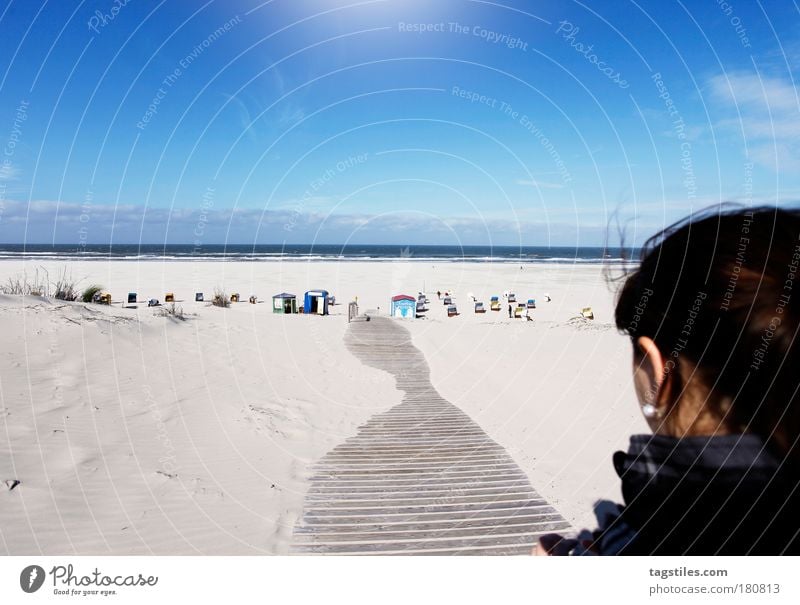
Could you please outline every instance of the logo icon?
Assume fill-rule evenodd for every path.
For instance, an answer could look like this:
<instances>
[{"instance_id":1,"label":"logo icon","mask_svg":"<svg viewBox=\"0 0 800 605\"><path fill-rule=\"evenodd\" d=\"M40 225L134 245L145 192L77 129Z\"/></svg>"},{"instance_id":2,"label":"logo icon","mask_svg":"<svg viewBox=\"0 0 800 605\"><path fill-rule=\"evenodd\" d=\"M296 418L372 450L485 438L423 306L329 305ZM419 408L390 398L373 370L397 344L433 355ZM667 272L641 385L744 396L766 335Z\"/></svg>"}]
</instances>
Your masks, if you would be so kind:
<instances>
[{"instance_id":1,"label":"logo icon","mask_svg":"<svg viewBox=\"0 0 800 605\"><path fill-rule=\"evenodd\" d=\"M45 579L45 571L41 566L35 565L30 565L23 569L20 575L20 585L23 591L27 593L34 593L41 587Z\"/></svg>"}]
</instances>

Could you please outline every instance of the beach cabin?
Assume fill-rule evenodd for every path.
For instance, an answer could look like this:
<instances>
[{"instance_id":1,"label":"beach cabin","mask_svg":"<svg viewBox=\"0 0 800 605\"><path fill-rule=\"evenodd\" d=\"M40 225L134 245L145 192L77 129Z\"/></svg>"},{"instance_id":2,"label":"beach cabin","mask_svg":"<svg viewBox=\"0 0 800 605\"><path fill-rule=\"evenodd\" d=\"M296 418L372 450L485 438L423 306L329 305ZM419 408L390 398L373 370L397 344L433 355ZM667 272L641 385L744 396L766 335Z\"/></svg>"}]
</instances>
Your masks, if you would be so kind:
<instances>
[{"instance_id":1,"label":"beach cabin","mask_svg":"<svg viewBox=\"0 0 800 605\"><path fill-rule=\"evenodd\" d=\"M475 302L474 308L474 312L479 314L481 313L485 313L486 309L483 302Z\"/></svg>"},{"instance_id":2,"label":"beach cabin","mask_svg":"<svg viewBox=\"0 0 800 605\"><path fill-rule=\"evenodd\" d=\"M324 290L312 290L305 293L304 299L303 312L306 314L311 314L328 315L328 292Z\"/></svg>"},{"instance_id":3,"label":"beach cabin","mask_svg":"<svg viewBox=\"0 0 800 605\"><path fill-rule=\"evenodd\" d=\"M536 307L536 303L535 299L528 299L527 302L527 308L530 309L535 309Z\"/></svg>"},{"instance_id":4,"label":"beach cabin","mask_svg":"<svg viewBox=\"0 0 800 605\"><path fill-rule=\"evenodd\" d=\"M351 301L348 305L348 324L359 315L358 306L357 301Z\"/></svg>"},{"instance_id":5,"label":"beach cabin","mask_svg":"<svg viewBox=\"0 0 800 605\"><path fill-rule=\"evenodd\" d=\"M391 316L397 318L416 318L417 303L413 296L401 294L391 298Z\"/></svg>"},{"instance_id":6,"label":"beach cabin","mask_svg":"<svg viewBox=\"0 0 800 605\"><path fill-rule=\"evenodd\" d=\"M498 296L492 296L490 300L490 309L493 311L500 311L501 309L501 305Z\"/></svg>"},{"instance_id":7,"label":"beach cabin","mask_svg":"<svg viewBox=\"0 0 800 605\"><path fill-rule=\"evenodd\" d=\"M453 317L458 315L457 306L452 304L448 306L447 311L447 316L449 317Z\"/></svg>"},{"instance_id":8,"label":"beach cabin","mask_svg":"<svg viewBox=\"0 0 800 605\"><path fill-rule=\"evenodd\" d=\"M164 299L165 303L173 303L175 302L175 298L174 293L170 292L165 294L165 298Z\"/></svg>"},{"instance_id":9,"label":"beach cabin","mask_svg":"<svg viewBox=\"0 0 800 605\"><path fill-rule=\"evenodd\" d=\"M286 314L290 314L297 313L297 309L296 296L293 294L283 292L285 293L276 294L272 297L273 303L273 313Z\"/></svg>"},{"instance_id":10,"label":"beach cabin","mask_svg":"<svg viewBox=\"0 0 800 605\"><path fill-rule=\"evenodd\" d=\"M204 294L201 292L199 292L195 294L195 301L198 302L203 302L204 300Z\"/></svg>"}]
</instances>

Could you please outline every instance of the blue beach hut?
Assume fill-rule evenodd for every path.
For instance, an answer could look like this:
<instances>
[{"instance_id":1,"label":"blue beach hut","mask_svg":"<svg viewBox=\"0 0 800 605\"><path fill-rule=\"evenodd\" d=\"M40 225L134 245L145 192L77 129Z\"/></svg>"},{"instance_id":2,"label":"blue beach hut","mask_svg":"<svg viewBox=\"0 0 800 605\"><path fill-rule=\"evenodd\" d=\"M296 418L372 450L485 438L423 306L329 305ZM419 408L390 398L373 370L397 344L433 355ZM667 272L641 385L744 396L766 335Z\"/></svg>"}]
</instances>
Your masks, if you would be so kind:
<instances>
[{"instance_id":1,"label":"blue beach hut","mask_svg":"<svg viewBox=\"0 0 800 605\"><path fill-rule=\"evenodd\" d=\"M413 296L401 294L394 296L391 300L391 316L401 318L416 318L417 302Z\"/></svg>"},{"instance_id":2,"label":"blue beach hut","mask_svg":"<svg viewBox=\"0 0 800 605\"><path fill-rule=\"evenodd\" d=\"M311 314L328 315L329 294L328 291L322 290L312 290L305 293L303 312L306 314Z\"/></svg>"}]
</instances>

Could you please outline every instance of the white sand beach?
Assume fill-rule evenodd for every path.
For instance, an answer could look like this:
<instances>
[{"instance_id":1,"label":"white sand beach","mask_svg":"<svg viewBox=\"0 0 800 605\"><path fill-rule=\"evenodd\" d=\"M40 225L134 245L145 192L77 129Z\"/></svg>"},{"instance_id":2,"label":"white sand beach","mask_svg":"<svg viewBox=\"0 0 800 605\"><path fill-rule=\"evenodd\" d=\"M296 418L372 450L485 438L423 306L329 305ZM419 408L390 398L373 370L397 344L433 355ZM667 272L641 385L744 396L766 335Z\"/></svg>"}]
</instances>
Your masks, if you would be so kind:
<instances>
[{"instance_id":1,"label":"white sand beach","mask_svg":"<svg viewBox=\"0 0 800 605\"><path fill-rule=\"evenodd\" d=\"M97 282L113 295L112 306L65 302L35 297L0 296L0 482L0 550L6 554L280 554L288 552L294 525L301 514L311 465L374 415L400 403L392 376L362 364L344 346L348 302L357 296L360 308L387 314L391 295L426 290L431 303L425 319L402 320L430 366L432 383L442 395L469 415L523 468L534 488L577 528L593 525L591 503L600 498L619 498L618 482L611 465L611 453L626 446L629 434L645 431L630 385L630 346L612 325L613 295L597 265L530 265L408 261L358 262L0 261L0 283L25 272L48 271L51 279L65 268L84 287ZM271 295L286 291L299 295L312 288L327 288L338 300L328 317L272 314ZM484 302L508 289L520 300L537 299L533 322L508 318L507 310L474 315L468 292ZM134 310L119 304L130 291L141 301L173 292L188 319L167 318L140 302ZM259 304L237 303L226 310L194 301L195 291L210 297L216 287L259 299ZM461 315L449 319L435 291L451 291ZM595 321L575 320L584 305L594 308Z\"/></svg>"}]
</instances>

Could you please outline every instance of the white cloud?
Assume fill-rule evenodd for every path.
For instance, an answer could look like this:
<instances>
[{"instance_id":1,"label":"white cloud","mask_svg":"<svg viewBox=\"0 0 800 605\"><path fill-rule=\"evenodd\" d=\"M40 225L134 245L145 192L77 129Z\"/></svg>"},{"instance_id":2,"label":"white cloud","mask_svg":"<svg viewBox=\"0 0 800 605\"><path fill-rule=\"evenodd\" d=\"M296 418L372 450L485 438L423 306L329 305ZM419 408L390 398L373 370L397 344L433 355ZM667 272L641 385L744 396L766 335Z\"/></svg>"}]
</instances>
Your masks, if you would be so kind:
<instances>
[{"instance_id":1,"label":"white cloud","mask_svg":"<svg viewBox=\"0 0 800 605\"><path fill-rule=\"evenodd\" d=\"M516 181L516 184L524 186L530 186L541 189L563 189L565 184L561 183L549 182L531 179L526 180L522 179Z\"/></svg>"},{"instance_id":2,"label":"white cloud","mask_svg":"<svg viewBox=\"0 0 800 605\"><path fill-rule=\"evenodd\" d=\"M727 116L717 122L717 127L724 130L744 134L747 152L753 161L779 171L800 169L800 100L793 81L751 72L730 72L712 77L708 83L712 99Z\"/></svg>"},{"instance_id":3,"label":"white cloud","mask_svg":"<svg viewBox=\"0 0 800 605\"><path fill-rule=\"evenodd\" d=\"M353 236L364 242L428 243L458 241L477 243L513 244L520 241L530 245L572 245L578 241L586 245L602 244L607 222L601 217L574 216L548 220L540 216L517 220L478 215L466 216L445 216L424 212L350 213L329 213L313 208L298 207L263 210L256 208L223 208L202 212L198 209L151 207L127 205L84 204L38 200L33 202L7 201L0 218L0 241L17 242L24 236L31 243L53 241L62 243L89 242L194 243L266 243L326 241L336 242L347 241Z\"/></svg>"},{"instance_id":4,"label":"white cloud","mask_svg":"<svg viewBox=\"0 0 800 605\"><path fill-rule=\"evenodd\" d=\"M798 96L793 84L789 81L779 78L764 76L757 73L745 72L731 72L713 77L710 81L712 93L720 99L745 107L762 107L766 104L774 111L789 111L796 114L798 107Z\"/></svg>"}]
</instances>

